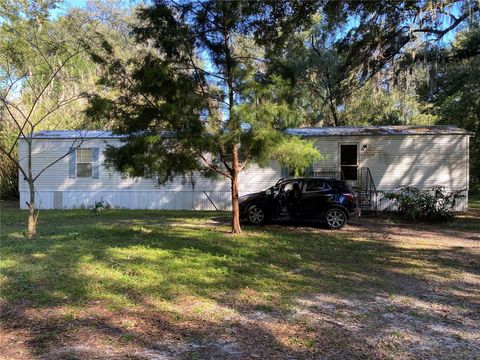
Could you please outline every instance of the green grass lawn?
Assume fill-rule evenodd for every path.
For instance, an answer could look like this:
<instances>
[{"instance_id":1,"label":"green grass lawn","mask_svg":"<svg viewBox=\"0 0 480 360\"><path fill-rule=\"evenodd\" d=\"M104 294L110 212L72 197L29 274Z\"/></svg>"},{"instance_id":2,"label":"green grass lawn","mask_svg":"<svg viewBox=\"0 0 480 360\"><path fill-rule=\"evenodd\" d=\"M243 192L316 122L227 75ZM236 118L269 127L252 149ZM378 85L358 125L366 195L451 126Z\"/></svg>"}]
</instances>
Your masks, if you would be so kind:
<instances>
[{"instance_id":1,"label":"green grass lawn","mask_svg":"<svg viewBox=\"0 0 480 360\"><path fill-rule=\"evenodd\" d=\"M469 195L469 207L475 209L480 209L480 191L478 191Z\"/></svg>"},{"instance_id":2,"label":"green grass lawn","mask_svg":"<svg viewBox=\"0 0 480 360\"><path fill-rule=\"evenodd\" d=\"M319 291L349 291L362 281L372 285L381 280L375 275L383 266L383 260L389 246L371 242L354 242L343 234L334 232L327 234L303 233L287 228L247 228L244 236L230 236L227 225L207 224L220 216L217 212L201 212L125 211L115 210L99 213L84 210L62 211L42 211L40 217L38 238L33 241L26 240L22 234L25 212L10 210L2 213L2 258L0 264L2 273L3 297L8 301L24 300L36 306L50 306L58 304L80 305L88 301L105 300L111 307L138 306L146 300L161 303L185 296L196 296L223 301L232 296L243 296L238 292L247 289L255 291L257 298L253 300L261 307L287 307L291 297L300 293ZM220 220L226 220L226 214L221 213Z\"/></svg>"},{"instance_id":3,"label":"green grass lawn","mask_svg":"<svg viewBox=\"0 0 480 360\"><path fill-rule=\"evenodd\" d=\"M150 359L142 351L158 351L158 342L165 339L176 344L176 358L209 358L213 353L219 358L235 358L235 350L216 343L235 343L244 353L244 358L282 358L282 353L297 358L339 357L384 358L390 354L400 357L442 357L447 342L452 356L465 354L466 358L480 350L480 339L475 338L478 311L471 307L479 301L480 268L478 246L480 228L477 210L447 226L402 224L384 217L364 219L342 231L290 226L244 227L244 235L229 235L228 213L214 212L109 210L99 213L87 210L40 211L37 239L28 241L24 235L26 212L14 209L0 209L0 353L7 353L5 359L34 359L40 357L51 359L90 359L111 352L111 359ZM471 208L480 208L480 196L472 196ZM447 315L459 321L443 323Z\"/></svg>"}]
</instances>

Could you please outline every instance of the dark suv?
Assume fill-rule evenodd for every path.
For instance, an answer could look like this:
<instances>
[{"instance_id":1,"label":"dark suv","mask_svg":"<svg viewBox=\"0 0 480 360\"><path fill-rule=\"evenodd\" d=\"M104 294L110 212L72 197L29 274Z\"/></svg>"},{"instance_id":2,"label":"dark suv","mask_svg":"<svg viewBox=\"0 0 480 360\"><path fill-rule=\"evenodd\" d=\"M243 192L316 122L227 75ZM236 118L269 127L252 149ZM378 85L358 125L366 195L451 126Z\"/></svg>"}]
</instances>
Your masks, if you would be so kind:
<instances>
[{"instance_id":1,"label":"dark suv","mask_svg":"<svg viewBox=\"0 0 480 360\"><path fill-rule=\"evenodd\" d=\"M262 192L240 196L240 212L242 217L252 224L259 225L268 220L287 220L320 221L325 222L330 229L339 229L345 225L350 218L360 217L360 210L357 205L355 195L351 189L341 180L318 178L297 178L281 179L273 186Z\"/></svg>"}]
</instances>

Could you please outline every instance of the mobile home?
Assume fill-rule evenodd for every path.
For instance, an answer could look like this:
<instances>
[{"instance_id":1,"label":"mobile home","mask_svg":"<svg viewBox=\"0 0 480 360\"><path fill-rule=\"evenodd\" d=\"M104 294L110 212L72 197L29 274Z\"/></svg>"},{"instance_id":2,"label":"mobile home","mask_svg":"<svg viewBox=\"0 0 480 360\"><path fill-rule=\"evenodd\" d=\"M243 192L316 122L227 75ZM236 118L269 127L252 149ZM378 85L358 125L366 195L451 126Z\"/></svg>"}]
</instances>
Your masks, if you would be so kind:
<instances>
[{"instance_id":1,"label":"mobile home","mask_svg":"<svg viewBox=\"0 0 480 360\"><path fill-rule=\"evenodd\" d=\"M373 208L384 209L391 206L378 195L383 191L390 191L402 185L410 185L421 187L440 185L452 190L467 190L469 182L469 139L472 133L454 126L370 126L366 127L339 127L297 128L287 129L288 134L312 139L322 155L322 159L314 163L306 172L310 175L342 178L356 189L365 209ZM99 201L103 201L113 207L133 209L177 209L200 210L230 209L230 182L225 179L207 179L201 176L194 176L188 179L180 178L159 186L155 180L144 178L130 178L105 167L103 151L107 145L120 146L123 137L108 131L43 131L33 134L32 169L34 174L60 157L65 156L46 170L36 181L39 208L56 209L89 208ZM263 168L253 165L241 173L239 180L240 194L260 191L274 184L279 179L290 175L289 171L272 162L269 166ZM20 206L25 209L29 196L28 185L20 174ZM19 159L25 166L27 150L26 142L22 139L19 146ZM467 197L457 205L457 210L465 210L467 206Z\"/></svg>"}]
</instances>

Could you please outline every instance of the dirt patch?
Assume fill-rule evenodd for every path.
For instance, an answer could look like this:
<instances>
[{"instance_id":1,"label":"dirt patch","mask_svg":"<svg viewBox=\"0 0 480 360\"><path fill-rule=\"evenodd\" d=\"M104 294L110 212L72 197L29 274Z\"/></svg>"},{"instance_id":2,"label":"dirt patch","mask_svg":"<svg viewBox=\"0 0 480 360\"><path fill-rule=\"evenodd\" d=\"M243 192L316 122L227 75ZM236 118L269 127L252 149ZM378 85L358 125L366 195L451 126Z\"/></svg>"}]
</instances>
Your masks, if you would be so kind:
<instances>
[{"instance_id":1,"label":"dirt patch","mask_svg":"<svg viewBox=\"0 0 480 360\"><path fill-rule=\"evenodd\" d=\"M348 338L355 343L363 342L368 348L375 349L379 355L395 355L396 358L474 358L475 354L480 354L480 318L477 305L468 301L455 301L443 296L436 296L434 288L416 293L412 293L408 296L387 294L372 299L357 297L340 297L321 295L308 296L298 299L298 304L295 308L295 316L314 327L322 328L327 323L334 324L343 334L344 338Z\"/></svg>"},{"instance_id":2,"label":"dirt patch","mask_svg":"<svg viewBox=\"0 0 480 360\"><path fill-rule=\"evenodd\" d=\"M461 245L463 241L467 242L463 245L476 247L480 246L480 209L472 209L467 213L459 214L457 222L436 223L432 224L426 223L408 223L400 222L396 217L383 214L376 215L368 214L358 219L352 221L343 228L337 232L356 239L363 238L367 238L384 241L392 241L394 245L398 245L398 241L414 241L408 245L425 243L429 247L436 244L450 246ZM333 231L319 225L290 223L286 225L282 224L273 224L268 226L273 228L306 233L331 234ZM470 226L457 226L458 221L461 221ZM477 241L477 243L472 243L469 241Z\"/></svg>"}]
</instances>

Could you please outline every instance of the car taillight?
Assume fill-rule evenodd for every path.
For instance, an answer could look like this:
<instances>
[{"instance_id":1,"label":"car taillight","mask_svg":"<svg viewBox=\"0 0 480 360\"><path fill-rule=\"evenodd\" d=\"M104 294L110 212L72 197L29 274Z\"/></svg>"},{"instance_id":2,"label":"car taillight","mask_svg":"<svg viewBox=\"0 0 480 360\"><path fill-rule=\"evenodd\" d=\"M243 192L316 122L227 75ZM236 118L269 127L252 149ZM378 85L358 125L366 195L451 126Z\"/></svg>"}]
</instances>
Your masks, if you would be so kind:
<instances>
[{"instance_id":1,"label":"car taillight","mask_svg":"<svg viewBox=\"0 0 480 360\"><path fill-rule=\"evenodd\" d=\"M355 200L355 196L353 194L349 193L344 193L343 196L344 196L349 200L347 201L354 202Z\"/></svg>"}]
</instances>

